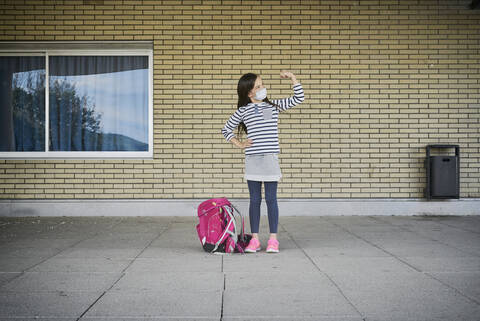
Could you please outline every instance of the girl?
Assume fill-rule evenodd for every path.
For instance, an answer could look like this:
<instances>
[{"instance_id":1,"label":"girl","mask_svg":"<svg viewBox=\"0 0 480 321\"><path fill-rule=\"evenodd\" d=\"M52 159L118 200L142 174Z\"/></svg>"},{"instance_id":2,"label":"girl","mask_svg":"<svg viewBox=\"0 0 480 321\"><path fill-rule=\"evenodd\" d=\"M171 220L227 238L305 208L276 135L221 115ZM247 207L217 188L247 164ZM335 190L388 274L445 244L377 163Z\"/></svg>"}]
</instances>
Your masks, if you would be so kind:
<instances>
[{"instance_id":1,"label":"girl","mask_svg":"<svg viewBox=\"0 0 480 321\"><path fill-rule=\"evenodd\" d=\"M249 187L250 199L249 213L252 236L251 240L245 251L254 254L262 248L258 237L260 218L261 190L262 182L264 182L270 233L270 238L267 245L267 253L279 253L279 243L277 239L278 220L277 185L282 175L280 170L278 158L279 149L278 134L278 120L279 112L284 111L300 103L305 99L302 87L293 73L286 71L281 71L280 78L288 78L292 81L294 96L279 100L270 101L267 97L267 90L264 86L262 80L258 75L251 73L244 74L240 79L237 86L238 100L238 109L229 119L222 130L225 139L237 147L245 150L245 178ZM247 141L241 141L236 138L233 132L238 126L238 137L244 132L247 134Z\"/></svg>"}]
</instances>

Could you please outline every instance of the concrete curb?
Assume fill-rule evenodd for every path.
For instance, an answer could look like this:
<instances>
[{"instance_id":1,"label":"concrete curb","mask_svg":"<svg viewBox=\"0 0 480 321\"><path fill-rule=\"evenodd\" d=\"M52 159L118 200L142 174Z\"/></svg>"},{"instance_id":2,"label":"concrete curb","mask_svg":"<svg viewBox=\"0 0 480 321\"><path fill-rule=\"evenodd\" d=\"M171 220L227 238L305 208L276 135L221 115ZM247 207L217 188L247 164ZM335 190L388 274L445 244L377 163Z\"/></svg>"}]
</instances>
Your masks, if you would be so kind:
<instances>
[{"instance_id":1,"label":"concrete curb","mask_svg":"<svg viewBox=\"0 0 480 321\"><path fill-rule=\"evenodd\" d=\"M386 216L399 215L403 216L424 215L454 215L458 216L471 215L480 215L480 199L441 200L429 201L421 199L279 199L279 207L281 215L292 216L351 216L382 215ZM204 199L171 199L167 200L0 200L0 216L16 217L33 216L196 216L196 208ZM248 215L248 199L230 199L244 215ZM262 201L262 213L266 216L266 204Z\"/></svg>"}]
</instances>

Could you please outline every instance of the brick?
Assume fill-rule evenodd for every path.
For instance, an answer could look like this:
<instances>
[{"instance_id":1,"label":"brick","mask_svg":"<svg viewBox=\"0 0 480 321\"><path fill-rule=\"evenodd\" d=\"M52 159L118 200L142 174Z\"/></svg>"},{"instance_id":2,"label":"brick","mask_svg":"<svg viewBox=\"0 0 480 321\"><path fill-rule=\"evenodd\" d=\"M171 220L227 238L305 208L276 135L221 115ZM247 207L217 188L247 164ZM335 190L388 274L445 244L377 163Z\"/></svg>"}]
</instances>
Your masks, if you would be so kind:
<instances>
[{"instance_id":1,"label":"brick","mask_svg":"<svg viewBox=\"0 0 480 321\"><path fill-rule=\"evenodd\" d=\"M385 14L392 10L389 2L361 2L354 12L332 1L304 2L295 5L279 0L267 5L268 9L260 14L251 12L252 1L237 7L236 2L198 4L194 2L170 2L160 5L155 1L142 0L101 5L85 5L81 2L61 4L44 3L4 7L0 24L0 41L45 40L57 41L154 40L154 160L82 160L78 161L46 160L27 162L20 160L0 161L0 198L64 199L155 198L205 198L213 194L248 198L248 190L243 180L243 153L224 140L219 130L236 108L236 84L241 74L248 71L260 72L272 98L291 95L289 83L278 78L279 70L292 69L305 87L306 99L304 103L280 116L281 167L285 177L279 185L279 197L288 198L298 197L395 198L423 197L424 178L422 160L426 143L449 143L462 144L462 162L464 177L461 188L462 197L480 197L480 162L478 90L480 86L478 44L479 15L463 15L456 11L438 13L415 1L398 6L394 15ZM420 21L417 14L430 17ZM412 156L420 159L411 163Z\"/></svg>"}]
</instances>

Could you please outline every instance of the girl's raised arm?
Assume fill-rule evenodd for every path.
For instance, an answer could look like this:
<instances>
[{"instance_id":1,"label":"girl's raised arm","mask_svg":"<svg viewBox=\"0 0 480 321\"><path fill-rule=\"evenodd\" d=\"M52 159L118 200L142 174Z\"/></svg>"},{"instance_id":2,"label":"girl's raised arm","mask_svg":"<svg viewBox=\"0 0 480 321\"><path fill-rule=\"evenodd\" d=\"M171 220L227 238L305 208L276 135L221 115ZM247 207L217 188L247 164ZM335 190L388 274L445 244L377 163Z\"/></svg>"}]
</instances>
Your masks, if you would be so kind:
<instances>
[{"instance_id":1,"label":"girl's raised arm","mask_svg":"<svg viewBox=\"0 0 480 321\"><path fill-rule=\"evenodd\" d=\"M294 74L288 71L283 71L279 74L281 78L291 78L294 92L294 96L278 100L272 100L273 103L280 107L280 111L284 111L297 105L304 101L304 93L303 88L296 78Z\"/></svg>"}]
</instances>

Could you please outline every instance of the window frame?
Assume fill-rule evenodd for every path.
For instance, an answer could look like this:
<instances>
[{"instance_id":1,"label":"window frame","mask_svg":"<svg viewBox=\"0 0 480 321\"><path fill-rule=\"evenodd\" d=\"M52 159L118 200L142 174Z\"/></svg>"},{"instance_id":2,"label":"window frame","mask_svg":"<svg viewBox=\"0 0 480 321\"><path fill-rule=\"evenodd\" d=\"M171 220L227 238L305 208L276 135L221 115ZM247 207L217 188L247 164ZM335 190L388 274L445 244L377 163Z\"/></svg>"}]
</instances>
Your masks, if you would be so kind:
<instances>
[{"instance_id":1,"label":"window frame","mask_svg":"<svg viewBox=\"0 0 480 321\"><path fill-rule=\"evenodd\" d=\"M0 46L0 57L7 56L13 56L17 57L28 56L45 56L45 151L26 152L16 151L8 152L0 151L0 159L152 159L153 157L153 89L153 48L149 49L136 47L145 47L145 43L131 43L122 45L116 42L111 45L117 48L107 49L109 43L102 43L99 50L93 48L100 46L96 43L66 43L66 49L57 49L61 43L53 43L53 48L49 49L48 42L44 47L40 49L38 44L32 44L31 49L28 49L29 43L24 43L19 45L16 43L11 43L12 49L7 49L3 46ZM148 56L148 151L69 151L49 151L49 140L50 136L49 127L49 56ZM87 47L83 49L73 48L68 48L69 45L73 47ZM15 44L22 48L16 49Z\"/></svg>"}]
</instances>

